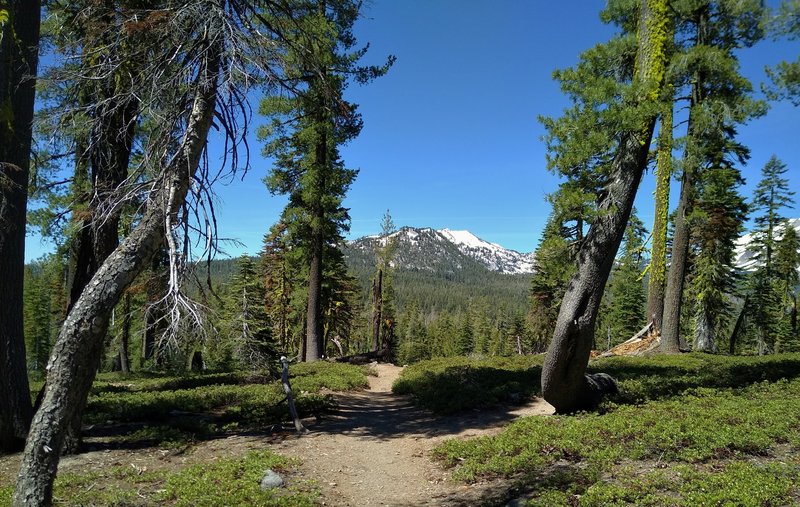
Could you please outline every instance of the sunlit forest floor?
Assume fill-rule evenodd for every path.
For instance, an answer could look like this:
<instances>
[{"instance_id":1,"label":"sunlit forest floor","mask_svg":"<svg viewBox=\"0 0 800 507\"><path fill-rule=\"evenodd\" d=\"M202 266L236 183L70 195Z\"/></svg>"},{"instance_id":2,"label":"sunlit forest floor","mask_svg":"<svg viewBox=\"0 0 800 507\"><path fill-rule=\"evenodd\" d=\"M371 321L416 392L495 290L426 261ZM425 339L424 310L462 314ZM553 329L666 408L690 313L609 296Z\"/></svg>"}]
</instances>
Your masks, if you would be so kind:
<instances>
[{"instance_id":1,"label":"sunlit forest floor","mask_svg":"<svg viewBox=\"0 0 800 507\"><path fill-rule=\"evenodd\" d=\"M297 437L288 421L282 386L267 374L225 373L176 377L104 374L97 379L89 402L82 453L62 459L54 496L58 505L507 505L721 505L768 506L800 504L800 355L779 355L760 358L691 354L673 357L609 358L592 362L589 369L608 372L620 381L621 394L603 405L599 413L558 416L538 397L541 356L479 359L451 358L424 361L405 368L382 364L364 367L327 363L292 366L292 383L309 433ZM0 505L8 504L20 456L0 456ZM268 467L283 474L287 487L261 492L259 481Z\"/></svg>"}]
</instances>

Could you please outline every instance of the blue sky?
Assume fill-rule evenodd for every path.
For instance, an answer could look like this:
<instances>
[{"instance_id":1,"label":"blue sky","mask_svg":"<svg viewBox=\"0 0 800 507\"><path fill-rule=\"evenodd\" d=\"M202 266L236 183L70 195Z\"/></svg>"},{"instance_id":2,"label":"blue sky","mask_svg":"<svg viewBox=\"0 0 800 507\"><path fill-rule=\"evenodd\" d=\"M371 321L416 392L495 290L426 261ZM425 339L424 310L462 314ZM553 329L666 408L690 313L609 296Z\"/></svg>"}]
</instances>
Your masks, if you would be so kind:
<instances>
[{"instance_id":1,"label":"blue sky","mask_svg":"<svg viewBox=\"0 0 800 507\"><path fill-rule=\"evenodd\" d=\"M358 104L365 123L360 137L341 150L347 166L361 170L345 201L352 218L350 238L379 232L382 215L389 208L396 224L424 227L467 229L483 239L523 252L534 250L550 208L543 197L556 189L559 180L545 169L544 131L537 119L538 115L556 116L569 104L551 77L553 70L576 64L580 52L608 39L614 31L600 22L598 14L604 3L581 0L550 2L539 0L371 0L355 29L360 43L371 44L365 62L378 64L390 53L398 60L387 75L367 86L350 86L346 98ZM221 200L217 206L220 236L238 239L243 245L225 247L229 255L260 251L262 237L279 216L286 200L269 194L260 179L269 171L269 162L259 156L256 142L251 172L216 190ZM740 128L740 139L752 149L752 158L743 171L747 183L742 192L747 196L758 181L760 169L773 152L788 165L792 188L800 195L800 110L785 102L773 104L767 116ZM743 72L758 85L763 79L763 66L798 56L800 42L766 42L740 53ZM640 189L636 207L646 224L652 222L653 174L647 174ZM34 237L29 238L27 259L39 257L46 246ZM800 217L800 208L787 214Z\"/></svg>"}]
</instances>

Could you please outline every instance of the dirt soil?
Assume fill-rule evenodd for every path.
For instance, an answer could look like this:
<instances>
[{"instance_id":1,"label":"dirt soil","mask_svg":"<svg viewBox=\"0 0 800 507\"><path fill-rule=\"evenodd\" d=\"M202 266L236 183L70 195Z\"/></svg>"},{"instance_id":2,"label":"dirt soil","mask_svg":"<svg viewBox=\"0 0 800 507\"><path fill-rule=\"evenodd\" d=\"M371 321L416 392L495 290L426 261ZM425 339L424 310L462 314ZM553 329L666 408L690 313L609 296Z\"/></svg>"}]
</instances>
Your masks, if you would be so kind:
<instances>
[{"instance_id":1,"label":"dirt soil","mask_svg":"<svg viewBox=\"0 0 800 507\"><path fill-rule=\"evenodd\" d=\"M234 435L201 442L185 453L149 447L136 449L101 449L62 458L59 473L99 471L113 465L130 466L137 470L177 470L189 465L209 462L220 458L240 456L249 451L267 448L279 454L300 459L302 464L286 478L289 484L316 481L321 490L323 506L467 506L503 503L514 496L511 483L495 481L465 485L450 481L448 472L431 461L431 449L447 438L465 438L496 433L515 418L522 416L552 414L554 409L540 398L519 406L471 412L449 416L437 416L413 404L410 397L392 394L391 387L403 368L387 364L372 364L376 376L369 376L369 390L333 394L338 404L338 410L320 420L310 418L302 421L309 431L301 436L285 431L267 435ZM20 455L0 456L0 483L13 483Z\"/></svg>"},{"instance_id":2,"label":"dirt soil","mask_svg":"<svg viewBox=\"0 0 800 507\"><path fill-rule=\"evenodd\" d=\"M277 452L302 459L301 473L308 478L318 478L326 505L357 506L478 505L507 499L509 485L496 482L461 485L449 480L448 473L430 460L432 448L447 438L465 438L495 433L512 420L520 416L552 414L554 409L540 398L522 406L438 417L414 405L409 397L394 395L390 387L403 368L386 364L372 365L378 376L370 378L370 390L335 394L339 410L321 422L306 421L309 433L301 437L291 437L273 445Z\"/></svg>"}]
</instances>

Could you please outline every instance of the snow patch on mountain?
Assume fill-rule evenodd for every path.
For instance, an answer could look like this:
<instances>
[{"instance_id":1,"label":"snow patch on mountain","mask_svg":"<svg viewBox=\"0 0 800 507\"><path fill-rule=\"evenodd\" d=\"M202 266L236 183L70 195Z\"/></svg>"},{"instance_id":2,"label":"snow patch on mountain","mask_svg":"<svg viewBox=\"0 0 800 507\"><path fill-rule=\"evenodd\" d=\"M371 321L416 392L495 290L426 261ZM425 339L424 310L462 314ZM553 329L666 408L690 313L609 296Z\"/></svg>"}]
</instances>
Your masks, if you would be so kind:
<instances>
[{"instance_id":1,"label":"snow patch on mountain","mask_svg":"<svg viewBox=\"0 0 800 507\"><path fill-rule=\"evenodd\" d=\"M476 262L491 271L507 274L528 274L534 271L533 255L518 252L484 240L465 230L460 230L404 227L387 236L373 235L350 242L351 246L362 249L374 248L370 245L385 246L390 239L394 240L398 246L393 262L393 266L425 270L461 270L467 264Z\"/></svg>"},{"instance_id":2,"label":"snow patch on mountain","mask_svg":"<svg viewBox=\"0 0 800 507\"><path fill-rule=\"evenodd\" d=\"M759 266L759 262L756 258L755 253L747 249L753 241L753 233L748 233L739 238L736 243L735 252L735 266L745 271L753 271ZM800 234L800 218L788 219L789 224ZM776 241L782 237L782 231L783 227L779 226L776 232Z\"/></svg>"},{"instance_id":3,"label":"snow patch on mountain","mask_svg":"<svg viewBox=\"0 0 800 507\"><path fill-rule=\"evenodd\" d=\"M534 269L533 256L505 248L498 244L488 242L479 238L467 230L452 230L445 228L436 232L458 247L460 251L485 265L488 269L502 273L519 274L533 273Z\"/></svg>"}]
</instances>

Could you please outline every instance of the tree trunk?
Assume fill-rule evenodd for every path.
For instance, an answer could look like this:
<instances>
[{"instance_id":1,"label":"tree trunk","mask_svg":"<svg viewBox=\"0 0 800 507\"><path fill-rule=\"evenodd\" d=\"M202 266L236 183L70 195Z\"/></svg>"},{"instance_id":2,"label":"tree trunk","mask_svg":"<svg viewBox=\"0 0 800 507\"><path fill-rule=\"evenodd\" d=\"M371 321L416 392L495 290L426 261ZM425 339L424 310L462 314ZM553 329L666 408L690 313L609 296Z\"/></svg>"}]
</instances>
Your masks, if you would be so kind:
<instances>
[{"instance_id":1,"label":"tree trunk","mask_svg":"<svg viewBox=\"0 0 800 507\"><path fill-rule=\"evenodd\" d=\"M656 119L654 114L642 124L642 130L621 132L618 150L613 161L605 196L600 205L601 212L590 228L578 253L577 271L570 281L562 302L552 342L548 350L542 370L542 395L560 414L596 407L604 394L616 391L616 382L607 374L586 375L586 371L595 329L595 323L603 292L628 220L639 183L647 163L647 157ZM658 100L664 78L666 63L665 49L671 35L667 27L667 0L642 0L639 21L639 38L635 80L644 86L643 95L637 99L640 104Z\"/></svg>"},{"instance_id":2,"label":"tree trunk","mask_svg":"<svg viewBox=\"0 0 800 507\"><path fill-rule=\"evenodd\" d=\"M747 295L744 300L729 340L729 354L734 355L735 353L736 343L745 318L746 312L748 305L749 299L749 295Z\"/></svg>"},{"instance_id":3,"label":"tree trunk","mask_svg":"<svg viewBox=\"0 0 800 507\"><path fill-rule=\"evenodd\" d=\"M119 350L120 370L124 373L130 373L130 368L129 349L130 333L132 325L131 304L131 295L126 292L123 299L123 319Z\"/></svg>"},{"instance_id":4,"label":"tree trunk","mask_svg":"<svg viewBox=\"0 0 800 507\"><path fill-rule=\"evenodd\" d=\"M658 145L656 186L655 195L655 215L652 236L651 260L649 272L647 312L647 317L653 323L654 329L658 332L662 330L666 276L666 256L667 232L669 217L669 197L672 172L673 118L672 103L671 100L662 113Z\"/></svg>"},{"instance_id":5,"label":"tree trunk","mask_svg":"<svg viewBox=\"0 0 800 507\"><path fill-rule=\"evenodd\" d=\"M687 218L691 212L694 199L696 177L698 177L697 156L693 152L694 140L699 135L694 117L693 110L703 102L703 77L698 70L693 77L688 123L685 160L690 161L685 166L681 181L681 187L673 237L671 260L665 296L665 310L660 348L662 353L676 353L680 351L681 342L680 331L680 321L683 293L688 256L690 235L690 228ZM701 8L698 14L696 46L704 45L707 35L707 9Z\"/></svg>"},{"instance_id":6,"label":"tree trunk","mask_svg":"<svg viewBox=\"0 0 800 507\"><path fill-rule=\"evenodd\" d=\"M695 337L694 350L709 353L718 353L718 349L714 339L715 331L714 325L709 315L701 309L696 316L695 325Z\"/></svg>"},{"instance_id":7,"label":"tree trunk","mask_svg":"<svg viewBox=\"0 0 800 507\"><path fill-rule=\"evenodd\" d=\"M328 170L328 152L327 132L323 129L315 148L315 159L317 175L314 209L311 228L309 281L306 323L306 342L305 361L312 362L318 360L324 355L323 342L323 319L322 296L323 258L325 241L323 228L325 220L325 213L322 201L325 191L325 174ZM321 124L324 120L324 116L318 120Z\"/></svg>"},{"instance_id":8,"label":"tree trunk","mask_svg":"<svg viewBox=\"0 0 800 507\"><path fill-rule=\"evenodd\" d=\"M321 350L323 329L321 294L323 257L323 240L321 231L317 230L313 232L311 240L311 253L307 309L305 361L312 362L321 358L324 352Z\"/></svg>"},{"instance_id":9,"label":"tree trunk","mask_svg":"<svg viewBox=\"0 0 800 507\"><path fill-rule=\"evenodd\" d=\"M377 351L380 347L380 336L382 309L382 283L383 273L382 269L379 268L377 276L373 282L372 291L373 291L372 306L373 311L372 316L372 351Z\"/></svg>"},{"instance_id":10,"label":"tree trunk","mask_svg":"<svg viewBox=\"0 0 800 507\"><path fill-rule=\"evenodd\" d=\"M23 323L23 283L27 196L35 90L35 77L37 73L41 4L39 0L13 1L3 3L9 17L2 27L0 47L0 112L5 112L0 125L0 401L0 451L20 450L27 434L33 411L31 403L27 373Z\"/></svg>"},{"instance_id":11,"label":"tree trunk","mask_svg":"<svg viewBox=\"0 0 800 507\"><path fill-rule=\"evenodd\" d=\"M672 248L671 260L666 289L664 305L664 314L661 341L659 350L664 353L678 353L680 349L680 320L682 304L682 298L689 243L689 228L687 216L690 211L694 190L694 174L687 166L683 173L678 207L676 211Z\"/></svg>"},{"instance_id":12,"label":"tree trunk","mask_svg":"<svg viewBox=\"0 0 800 507\"><path fill-rule=\"evenodd\" d=\"M42 405L35 415L26 445L13 499L13 507L52 505L52 488L68 423L72 420L77 408L85 405L97 366L96 359L102 349L111 313L127 289L161 246L168 217L175 216L185 200L190 182L202 155L213 117L217 92L217 81L221 50L216 44L211 50L205 68L198 76L197 89L181 147L162 173L162 183L150 198L146 212L133 231L105 261L73 307L61 329L48 365L49 371Z\"/></svg>"},{"instance_id":13,"label":"tree trunk","mask_svg":"<svg viewBox=\"0 0 800 507\"><path fill-rule=\"evenodd\" d=\"M138 110L138 104L132 99L123 102L118 99L119 90L113 84L103 99L97 115L106 121L94 126L89 140L93 199L89 206L89 217L85 218L77 240L78 245L73 250L75 257L71 262L74 270L68 306L69 311L104 260L112 253L119 243L119 230L120 212L114 209L115 193L127 177L135 127L135 116ZM77 407L62 450L64 454L76 453L80 447L83 407ZM97 357L89 359L89 364L100 364L103 346L96 350Z\"/></svg>"}]
</instances>

